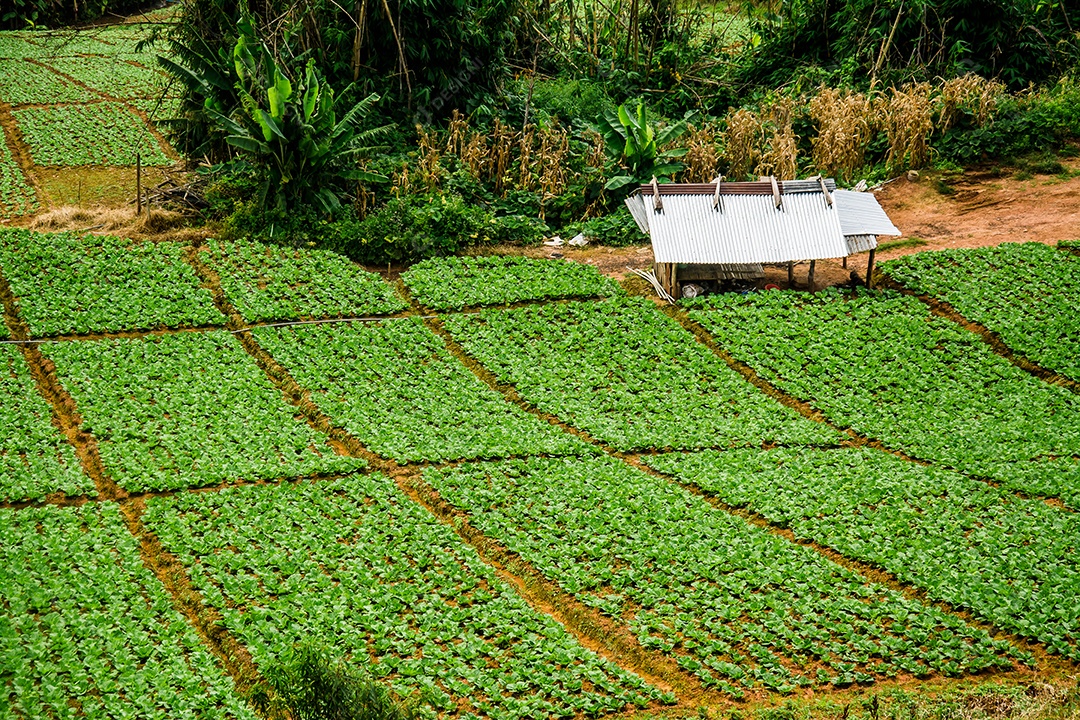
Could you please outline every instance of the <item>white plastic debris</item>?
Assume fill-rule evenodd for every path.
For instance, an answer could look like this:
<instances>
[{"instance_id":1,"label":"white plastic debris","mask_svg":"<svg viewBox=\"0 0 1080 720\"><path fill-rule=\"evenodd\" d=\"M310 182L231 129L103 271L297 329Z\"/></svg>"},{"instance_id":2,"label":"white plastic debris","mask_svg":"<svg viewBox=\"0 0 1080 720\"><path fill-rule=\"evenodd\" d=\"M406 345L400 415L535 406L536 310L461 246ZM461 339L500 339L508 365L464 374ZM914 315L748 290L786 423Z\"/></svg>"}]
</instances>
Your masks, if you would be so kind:
<instances>
[{"instance_id":1,"label":"white plastic debris","mask_svg":"<svg viewBox=\"0 0 1080 720\"><path fill-rule=\"evenodd\" d=\"M559 236L555 236L550 239L543 242L544 246L555 247L559 247L563 245L564 241Z\"/></svg>"},{"instance_id":2,"label":"white plastic debris","mask_svg":"<svg viewBox=\"0 0 1080 720\"><path fill-rule=\"evenodd\" d=\"M572 246L581 247L587 245L588 241L582 233L580 233L570 240L568 244Z\"/></svg>"},{"instance_id":3,"label":"white plastic debris","mask_svg":"<svg viewBox=\"0 0 1080 720\"><path fill-rule=\"evenodd\" d=\"M688 283L682 287L682 291L681 293L683 298L695 298L704 294L705 290L702 286L690 283Z\"/></svg>"}]
</instances>

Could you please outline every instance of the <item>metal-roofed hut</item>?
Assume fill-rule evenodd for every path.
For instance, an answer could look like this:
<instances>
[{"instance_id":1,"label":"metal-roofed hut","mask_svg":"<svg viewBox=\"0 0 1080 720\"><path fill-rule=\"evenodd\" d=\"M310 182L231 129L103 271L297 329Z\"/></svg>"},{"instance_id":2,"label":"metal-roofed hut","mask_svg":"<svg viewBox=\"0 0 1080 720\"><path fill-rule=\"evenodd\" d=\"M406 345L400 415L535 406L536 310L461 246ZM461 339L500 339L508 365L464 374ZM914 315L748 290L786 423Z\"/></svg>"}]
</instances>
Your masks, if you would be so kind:
<instances>
[{"instance_id":1,"label":"metal-roofed hut","mask_svg":"<svg viewBox=\"0 0 1080 720\"><path fill-rule=\"evenodd\" d=\"M722 182L695 184L674 183L641 185L625 201L639 228L651 237L657 279L668 293L677 296L680 282L709 279L754 279L764 277L763 264L787 264L791 283L793 263L810 260L809 284L812 290L816 259L843 258L858 252L870 251L867 278L869 284L878 235L900 235L871 193L837 190L833 180L820 178L783 182L769 177L756 182Z\"/></svg>"}]
</instances>

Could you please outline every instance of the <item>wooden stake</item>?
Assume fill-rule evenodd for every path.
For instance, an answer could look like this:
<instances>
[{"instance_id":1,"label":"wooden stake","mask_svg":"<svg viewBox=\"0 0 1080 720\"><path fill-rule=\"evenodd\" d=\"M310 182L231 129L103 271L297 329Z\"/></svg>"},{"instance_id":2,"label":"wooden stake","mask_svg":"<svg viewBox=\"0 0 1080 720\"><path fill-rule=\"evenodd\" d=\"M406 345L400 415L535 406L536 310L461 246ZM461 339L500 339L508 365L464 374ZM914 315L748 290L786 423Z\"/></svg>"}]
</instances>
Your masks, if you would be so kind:
<instances>
[{"instance_id":1,"label":"wooden stake","mask_svg":"<svg viewBox=\"0 0 1080 720\"><path fill-rule=\"evenodd\" d=\"M847 270L848 265L848 261L847 256L844 256L842 260L842 267Z\"/></svg>"},{"instance_id":2,"label":"wooden stake","mask_svg":"<svg viewBox=\"0 0 1080 720\"><path fill-rule=\"evenodd\" d=\"M866 280L866 286L868 289L872 288L872 280L875 256L875 247L869 250L869 256Z\"/></svg>"},{"instance_id":3,"label":"wooden stake","mask_svg":"<svg viewBox=\"0 0 1080 720\"><path fill-rule=\"evenodd\" d=\"M136 173L137 195L136 201L137 205L137 210L136 215L141 214L142 208L141 172L141 153L136 153Z\"/></svg>"},{"instance_id":4,"label":"wooden stake","mask_svg":"<svg viewBox=\"0 0 1080 720\"><path fill-rule=\"evenodd\" d=\"M788 289L794 288L794 283L793 262L788 260L787 267Z\"/></svg>"},{"instance_id":5,"label":"wooden stake","mask_svg":"<svg viewBox=\"0 0 1080 720\"><path fill-rule=\"evenodd\" d=\"M810 292L814 292L814 284L816 264L816 260L811 260L810 263L808 277L808 289Z\"/></svg>"}]
</instances>

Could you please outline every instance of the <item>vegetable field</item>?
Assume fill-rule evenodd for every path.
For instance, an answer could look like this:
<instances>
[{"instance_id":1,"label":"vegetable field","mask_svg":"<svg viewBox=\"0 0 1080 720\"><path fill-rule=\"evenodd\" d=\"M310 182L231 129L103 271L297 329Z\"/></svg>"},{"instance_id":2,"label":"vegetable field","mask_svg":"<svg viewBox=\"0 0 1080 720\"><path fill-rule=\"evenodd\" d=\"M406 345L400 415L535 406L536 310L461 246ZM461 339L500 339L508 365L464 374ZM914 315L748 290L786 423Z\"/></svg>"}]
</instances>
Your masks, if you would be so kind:
<instances>
[{"instance_id":1,"label":"vegetable field","mask_svg":"<svg viewBox=\"0 0 1080 720\"><path fill-rule=\"evenodd\" d=\"M793 293L766 293L751 299L723 297L692 304L691 316L709 330L718 342L783 390L815 405L834 423L881 441L889 447L969 474L992 479L1022 492L1058 498L1080 509L1080 395L1038 379L995 354L978 336L932 314L919 300L891 293L861 294L853 300L834 289L811 296Z\"/></svg>"},{"instance_id":2,"label":"vegetable field","mask_svg":"<svg viewBox=\"0 0 1080 720\"><path fill-rule=\"evenodd\" d=\"M174 157L166 142L148 122L167 119L175 110L174 89L169 87L163 74L156 70L155 54L165 51L164 45L139 49L138 45L160 26L149 22L85 29L73 33L41 31L0 32L0 104L10 106L11 125L5 122L0 147L0 220L34 213L46 202L41 190L46 167L51 171L93 167L115 168L133 166L139 153L144 167L171 165ZM27 157L32 166L20 167L14 157Z\"/></svg>"},{"instance_id":3,"label":"vegetable field","mask_svg":"<svg viewBox=\"0 0 1080 720\"><path fill-rule=\"evenodd\" d=\"M815 424L760 393L674 322L640 298L602 302L572 302L450 316L445 324L466 350L491 369L502 382L511 383L533 405L620 449L723 447L768 442L783 444L834 444L840 437L824 425Z\"/></svg>"},{"instance_id":4,"label":"vegetable field","mask_svg":"<svg viewBox=\"0 0 1080 720\"><path fill-rule=\"evenodd\" d=\"M394 283L329 251L240 242L142 243L107 237L0 230L0 718L257 718L261 680L296 643L314 642L416 703L427 718L617 718L739 714L808 694L841 705L894 686L993 679L1027 684L1074 674L1080 655L1079 403L1076 392L1023 371L962 325L932 314L920 300L891 292L715 296L666 311L579 264L520 259L442 260L416 266Z\"/></svg>"},{"instance_id":5,"label":"vegetable field","mask_svg":"<svg viewBox=\"0 0 1080 720\"><path fill-rule=\"evenodd\" d=\"M1080 381L1080 320L1075 312L1080 303L1080 256L1038 243L1023 243L968 250L909 255L883 265L883 269L892 277L914 291L944 300L969 320L980 323L999 336L1005 344L1032 360L1073 380Z\"/></svg>"}]
</instances>

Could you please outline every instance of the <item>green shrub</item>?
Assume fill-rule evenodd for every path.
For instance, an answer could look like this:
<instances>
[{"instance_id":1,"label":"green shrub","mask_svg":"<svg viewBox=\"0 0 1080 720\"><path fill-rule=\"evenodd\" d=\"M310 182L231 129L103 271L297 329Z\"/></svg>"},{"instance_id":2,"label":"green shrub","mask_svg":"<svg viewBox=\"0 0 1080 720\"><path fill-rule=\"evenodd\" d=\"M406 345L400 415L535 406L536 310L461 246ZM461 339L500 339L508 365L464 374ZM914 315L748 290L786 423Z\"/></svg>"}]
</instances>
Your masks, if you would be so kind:
<instances>
[{"instance_id":1,"label":"green shrub","mask_svg":"<svg viewBox=\"0 0 1080 720\"><path fill-rule=\"evenodd\" d=\"M536 217L527 215L508 215L495 218L492 228L492 240L497 243L502 243L518 245L534 245L538 244L551 233L550 227L542 220Z\"/></svg>"},{"instance_id":2,"label":"green shrub","mask_svg":"<svg viewBox=\"0 0 1080 720\"><path fill-rule=\"evenodd\" d=\"M252 698L255 705L265 713L269 709L285 709L290 717L300 720L414 720L420 716L415 707L397 701L389 690L340 660L332 659L326 650L310 645L303 645L291 651L281 662L265 671L266 678L276 697L272 701L266 689L257 690Z\"/></svg>"},{"instance_id":3,"label":"green shrub","mask_svg":"<svg viewBox=\"0 0 1080 720\"><path fill-rule=\"evenodd\" d=\"M571 230L579 231L592 241L611 246L619 247L648 242L648 236L640 231L632 217L627 210L621 209L611 214L597 218L593 218L579 224L570 226Z\"/></svg>"},{"instance_id":4,"label":"green shrub","mask_svg":"<svg viewBox=\"0 0 1080 720\"><path fill-rule=\"evenodd\" d=\"M396 198L351 228L342 228L341 249L356 261L367 263L409 262L429 257L454 254L472 245L491 242L495 236L494 227L497 223L491 215L479 207L470 206L457 194L426 193Z\"/></svg>"},{"instance_id":5,"label":"green shrub","mask_svg":"<svg viewBox=\"0 0 1080 720\"><path fill-rule=\"evenodd\" d=\"M531 100L529 100L530 80L526 78L507 83L507 101L511 108L523 114L525 102L529 101L530 115L556 117L568 123L576 120L590 124L608 108L616 104L604 84L585 78L552 77L543 79L537 78L531 85Z\"/></svg>"}]
</instances>

